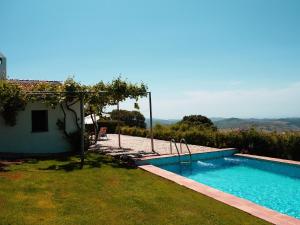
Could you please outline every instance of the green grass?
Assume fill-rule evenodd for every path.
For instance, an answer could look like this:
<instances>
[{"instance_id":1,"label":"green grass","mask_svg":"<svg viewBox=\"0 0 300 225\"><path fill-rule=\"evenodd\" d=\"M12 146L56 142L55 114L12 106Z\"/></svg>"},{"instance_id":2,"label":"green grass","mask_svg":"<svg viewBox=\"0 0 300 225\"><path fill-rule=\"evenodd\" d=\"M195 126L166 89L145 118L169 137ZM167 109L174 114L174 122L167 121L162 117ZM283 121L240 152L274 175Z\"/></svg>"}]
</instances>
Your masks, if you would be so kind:
<instances>
[{"instance_id":1,"label":"green grass","mask_svg":"<svg viewBox=\"0 0 300 225\"><path fill-rule=\"evenodd\" d=\"M91 154L87 156L87 163L83 170L79 169L78 159L74 158L62 160L55 160L29 161L20 165L10 166L7 172L0 172L0 225L17 224L28 224L32 225L53 224L69 225L80 224L103 224L107 225L112 224L120 225L124 224L133 225L149 224L158 225L174 224L229 225L263 225L268 223L212 199L139 169L132 169L121 166L117 162L106 156Z\"/></svg>"}]
</instances>

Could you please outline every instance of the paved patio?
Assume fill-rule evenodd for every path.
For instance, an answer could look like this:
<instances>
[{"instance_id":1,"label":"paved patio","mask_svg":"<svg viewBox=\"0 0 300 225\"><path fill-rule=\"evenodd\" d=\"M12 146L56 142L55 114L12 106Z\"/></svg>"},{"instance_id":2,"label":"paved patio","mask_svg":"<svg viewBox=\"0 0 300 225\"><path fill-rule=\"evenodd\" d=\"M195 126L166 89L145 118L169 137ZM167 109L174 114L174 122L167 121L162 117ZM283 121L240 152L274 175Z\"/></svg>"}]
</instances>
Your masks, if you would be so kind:
<instances>
[{"instance_id":1,"label":"paved patio","mask_svg":"<svg viewBox=\"0 0 300 225\"><path fill-rule=\"evenodd\" d=\"M137 137L125 135L121 135L121 145L122 149L118 149L119 145L118 144L118 134L108 134L108 140L98 141L96 148L113 155L123 154L127 153L128 154L139 154L142 156L148 155L146 156L157 155L152 153L151 148L151 143L149 138ZM154 139L154 150L160 155L170 154L170 142L162 140ZM192 153L202 152L215 151L219 149L209 147L194 145L188 145ZM173 147L173 154L177 154L174 145ZM183 152L187 152L186 148L187 147L183 146ZM179 147L179 143L177 146Z\"/></svg>"}]
</instances>

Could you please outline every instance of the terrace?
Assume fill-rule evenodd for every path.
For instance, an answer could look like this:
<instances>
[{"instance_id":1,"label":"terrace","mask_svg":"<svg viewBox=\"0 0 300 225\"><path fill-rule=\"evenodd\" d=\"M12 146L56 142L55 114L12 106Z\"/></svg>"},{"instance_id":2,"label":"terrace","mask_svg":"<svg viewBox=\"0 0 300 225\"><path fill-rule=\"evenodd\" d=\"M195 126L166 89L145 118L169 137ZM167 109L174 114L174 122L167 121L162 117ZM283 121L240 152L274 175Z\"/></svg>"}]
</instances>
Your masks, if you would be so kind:
<instances>
[{"instance_id":1,"label":"terrace","mask_svg":"<svg viewBox=\"0 0 300 225\"><path fill-rule=\"evenodd\" d=\"M97 143L100 150L112 155L121 154L127 154L132 155L136 154L147 155L147 156L152 155L158 155L153 153L151 150L151 143L148 138L138 137L126 135L121 135L121 145L122 149L119 149L118 134L109 134L109 139L107 140L100 141ZM154 139L155 152L159 154L159 155L163 155L170 154L170 143L169 141ZM215 151L220 149L203 146L195 145L189 145L190 149L192 153L205 152ZM177 154L176 151L173 146L173 154Z\"/></svg>"}]
</instances>

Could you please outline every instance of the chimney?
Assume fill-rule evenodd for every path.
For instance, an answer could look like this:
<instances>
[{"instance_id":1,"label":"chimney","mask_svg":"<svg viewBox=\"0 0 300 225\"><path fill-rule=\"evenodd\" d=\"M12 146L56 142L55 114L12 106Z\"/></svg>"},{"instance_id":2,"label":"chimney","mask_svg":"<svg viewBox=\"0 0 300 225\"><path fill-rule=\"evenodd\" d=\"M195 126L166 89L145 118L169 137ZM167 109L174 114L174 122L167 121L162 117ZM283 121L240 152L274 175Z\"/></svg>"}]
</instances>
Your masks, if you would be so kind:
<instances>
[{"instance_id":1,"label":"chimney","mask_svg":"<svg viewBox=\"0 0 300 225\"><path fill-rule=\"evenodd\" d=\"M6 63L6 58L0 51L0 81L2 78L2 80L7 78Z\"/></svg>"}]
</instances>

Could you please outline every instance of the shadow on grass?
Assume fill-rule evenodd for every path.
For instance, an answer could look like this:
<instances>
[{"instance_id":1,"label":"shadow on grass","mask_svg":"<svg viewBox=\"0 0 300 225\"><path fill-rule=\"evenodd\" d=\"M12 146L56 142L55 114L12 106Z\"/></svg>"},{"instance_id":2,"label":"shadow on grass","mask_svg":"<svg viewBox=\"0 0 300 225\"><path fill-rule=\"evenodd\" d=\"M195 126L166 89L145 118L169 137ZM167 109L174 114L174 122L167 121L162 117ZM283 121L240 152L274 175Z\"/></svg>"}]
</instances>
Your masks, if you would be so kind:
<instances>
[{"instance_id":1,"label":"shadow on grass","mask_svg":"<svg viewBox=\"0 0 300 225\"><path fill-rule=\"evenodd\" d=\"M135 165L130 162L121 160L113 157L100 154L96 153L90 153L88 154L87 154L84 161L84 165L83 169L101 168L102 165L107 165L112 167L117 168L136 169ZM52 165L47 166L49 167L43 168L39 168L39 170L55 170L57 171L62 170L68 172L81 169L81 165L80 161L78 161L79 156L75 157L70 157L63 159L55 159L55 160Z\"/></svg>"}]
</instances>

